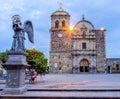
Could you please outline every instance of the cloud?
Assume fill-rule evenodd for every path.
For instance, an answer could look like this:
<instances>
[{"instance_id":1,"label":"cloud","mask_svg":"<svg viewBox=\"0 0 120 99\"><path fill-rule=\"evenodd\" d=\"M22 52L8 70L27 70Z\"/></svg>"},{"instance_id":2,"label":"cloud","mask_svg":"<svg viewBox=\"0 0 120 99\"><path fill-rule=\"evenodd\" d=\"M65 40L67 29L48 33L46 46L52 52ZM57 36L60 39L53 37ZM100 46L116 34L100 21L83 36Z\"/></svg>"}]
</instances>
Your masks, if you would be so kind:
<instances>
[{"instance_id":1,"label":"cloud","mask_svg":"<svg viewBox=\"0 0 120 99\"><path fill-rule=\"evenodd\" d=\"M38 10L33 10L31 13L31 18L36 19L36 20L39 19L42 14L43 13Z\"/></svg>"},{"instance_id":2,"label":"cloud","mask_svg":"<svg viewBox=\"0 0 120 99\"><path fill-rule=\"evenodd\" d=\"M107 56L112 57L116 57L120 56L118 48L119 49L120 49L119 45L120 39L119 40L120 35L119 30L120 32L119 26L120 28L120 22L119 18L120 14L120 0L94 0L9 0L3 1L5 0L0 0L0 35L1 33L0 40L0 51L3 51L7 49L10 49L12 42L12 37L14 33L14 32L12 29L12 22L11 17L15 14L19 14L21 17L22 22L26 21L27 20L31 20L33 24L35 36L35 45L38 49L43 51L48 58L49 56L49 49L50 35L49 31L51 23L50 16L54 11L58 10L59 6L59 3L62 2L63 4L63 9L67 11L71 16L71 21L72 25L73 25L78 22L82 18L82 14L84 14L86 19L87 20L91 21L97 29L104 27L107 29L106 34L106 42ZM26 47L28 48L32 48L33 44L31 44L28 40L26 35Z\"/></svg>"}]
</instances>

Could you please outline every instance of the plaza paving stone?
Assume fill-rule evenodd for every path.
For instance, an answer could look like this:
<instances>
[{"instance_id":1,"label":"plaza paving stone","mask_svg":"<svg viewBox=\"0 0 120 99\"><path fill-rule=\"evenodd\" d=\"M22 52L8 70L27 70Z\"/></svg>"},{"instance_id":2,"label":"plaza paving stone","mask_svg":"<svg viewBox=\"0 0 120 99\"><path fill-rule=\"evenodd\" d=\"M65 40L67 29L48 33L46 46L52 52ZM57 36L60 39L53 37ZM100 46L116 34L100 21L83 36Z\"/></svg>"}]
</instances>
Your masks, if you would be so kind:
<instances>
[{"instance_id":1,"label":"plaza paving stone","mask_svg":"<svg viewBox=\"0 0 120 99\"><path fill-rule=\"evenodd\" d=\"M70 98L70 97L74 98L83 97L81 98L87 97L96 98L98 97L102 99L103 98L120 98L120 74L48 74L42 77L40 76L38 76L37 81L35 84L29 84L29 83L26 79L26 86L28 91L24 94L20 95L14 95L14 96L15 97L19 96L20 97L28 97L29 95L29 99L31 97L41 97L43 98L48 97L46 98L55 97ZM0 80L0 87L1 91L5 86L5 82L4 80ZM1 93L0 91L1 97L3 96L3 97L7 96L7 95L3 95L2 94L2 90ZM9 97L13 97L13 95L9 95L8 96Z\"/></svg>"}]
</instances>

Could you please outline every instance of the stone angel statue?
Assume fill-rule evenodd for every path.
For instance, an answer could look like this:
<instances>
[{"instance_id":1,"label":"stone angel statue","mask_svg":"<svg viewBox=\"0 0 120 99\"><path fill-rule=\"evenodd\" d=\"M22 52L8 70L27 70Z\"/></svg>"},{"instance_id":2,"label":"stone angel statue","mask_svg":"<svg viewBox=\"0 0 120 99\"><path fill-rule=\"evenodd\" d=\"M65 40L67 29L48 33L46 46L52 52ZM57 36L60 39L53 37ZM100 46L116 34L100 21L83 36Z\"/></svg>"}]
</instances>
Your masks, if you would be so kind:
<instances>
[{"instance_id":1,"label":"stone angel statue","mask_svg":"<svg viewBox=\"0 0 120 99\"><path fill-rule=\"evenodd\" d=\"M18 52L24 52L25 50L25 41L24 43L25 39L25 33L29 34L28 35L28 38L31 43L34 43L34 39L33 28L32 23L33 22L29 21L24 22L24 25L22 25L20 18L20 16L19 15L15 15L11 18L14 19L12 21L12 25L13 23L12 27L14 31L13 41L11 49L11 51L15 52L13 51Z\"/></svg>"}]
</instances>

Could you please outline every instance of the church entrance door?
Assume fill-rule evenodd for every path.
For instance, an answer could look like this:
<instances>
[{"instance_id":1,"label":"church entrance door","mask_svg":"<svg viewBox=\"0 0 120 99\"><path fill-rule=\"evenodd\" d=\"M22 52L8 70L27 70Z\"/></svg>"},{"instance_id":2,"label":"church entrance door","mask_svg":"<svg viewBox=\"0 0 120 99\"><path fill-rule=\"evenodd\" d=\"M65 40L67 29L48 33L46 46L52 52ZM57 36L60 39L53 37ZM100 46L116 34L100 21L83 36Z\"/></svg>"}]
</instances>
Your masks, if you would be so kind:
<instances>
[{"instance_id":1,"label":"church entrance door","mask_svg":"<svg viewBox=\"0 0 120 99\"><path fill-rule=\"evenodd\" d=\"M80 71L81 72L89 72L89 63L87 59L84 59L80 61L80 69L79 67Z\"/></svg>"}]
</instances>

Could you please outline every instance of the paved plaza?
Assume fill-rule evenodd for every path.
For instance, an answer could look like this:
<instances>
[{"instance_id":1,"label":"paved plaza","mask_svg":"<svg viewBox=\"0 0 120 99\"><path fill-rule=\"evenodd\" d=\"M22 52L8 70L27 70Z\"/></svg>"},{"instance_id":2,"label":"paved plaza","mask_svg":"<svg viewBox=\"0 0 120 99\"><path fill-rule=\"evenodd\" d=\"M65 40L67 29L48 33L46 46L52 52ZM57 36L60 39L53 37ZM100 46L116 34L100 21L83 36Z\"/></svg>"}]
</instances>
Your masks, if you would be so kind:
<instances>
[{"instance_id":1,"label":"paved plaza","mask_svg":"<svg viewBox=\"0 0 120 99\"><path fill-rule=\"evenodd\" d=\"M24 94L19 96L26 96L36 97L34 96L43 97L75 97L99 97L120 98L120 74L48 74L42 77L40 76L38 76L37 81L35 84L29 84L29 83L26 79L26 86L28 91ZM5 80L0 80L0 89L2 90L5 86ZM1 96L3 96L5 95L2 95L2 91L0 92ZM13 96L16 97L16 95ZM10 96L12 95L7 95Z\"/></svg>"},{"instance_id":2,"label":"paved plaza","mask_svg":"<svg viewBox=\"0 0 120 99\"><path fill-rule=\"evenodd\" d=\"M97 88L102 89L120 89L120 74L57 74L59 75L55 74L47 74L47 75L42 77L42 79L39 75L38 78L38 82L35 84L26 84L27 88L29 89L33 88L38 89L99 89Z\"/></svg>"}]
</instances>

